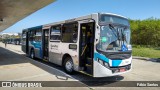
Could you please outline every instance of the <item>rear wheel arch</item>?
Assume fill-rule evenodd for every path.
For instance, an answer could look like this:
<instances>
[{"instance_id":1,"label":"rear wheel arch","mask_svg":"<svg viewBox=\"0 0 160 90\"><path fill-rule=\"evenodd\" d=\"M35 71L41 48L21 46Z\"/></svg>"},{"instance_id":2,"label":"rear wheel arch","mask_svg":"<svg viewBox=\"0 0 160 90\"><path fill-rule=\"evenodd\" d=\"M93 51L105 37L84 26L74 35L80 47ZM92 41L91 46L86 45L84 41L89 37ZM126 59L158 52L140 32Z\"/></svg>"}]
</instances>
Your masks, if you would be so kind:
<instances>
[{"instance_id":1,"label":"rear wheel arch","mask_svg":"<svg viewBox=\"0 0 160 90\"><path fill-rule=\"evenodd\" d=\"M71 74L75 73L74 72L74 65L72 57L68 54L64 54L63 58L62 59L62 65L64 69L66 72L66 73Z\"/></svg>"},{"instance_id":2,"label":"rear wheel arch","mask_svg":"<svg viewBox=\"0 0 160 90\"><path fill-rule=\"evenodd\" d=\"M69 57L72 58L68 53L67 53L63 55L62 60L62 65L64 65L64 63L65 59Z\"/></svg>"}]
</instances>

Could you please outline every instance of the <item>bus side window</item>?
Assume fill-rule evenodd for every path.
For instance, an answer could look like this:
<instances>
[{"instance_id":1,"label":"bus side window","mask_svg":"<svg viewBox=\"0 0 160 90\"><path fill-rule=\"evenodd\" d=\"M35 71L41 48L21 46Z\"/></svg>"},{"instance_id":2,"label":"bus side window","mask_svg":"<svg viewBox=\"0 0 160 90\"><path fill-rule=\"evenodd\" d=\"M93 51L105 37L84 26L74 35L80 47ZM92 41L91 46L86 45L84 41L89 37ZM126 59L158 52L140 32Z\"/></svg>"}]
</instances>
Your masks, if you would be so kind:
<instances>
[{"instance_id":1,"label":"bus side window","mask_svg":"<svg viewBox=\"0 0 160 90\"><path fill-rule=\"evenodd\" d=\"M42 35L42 31L43 30L39 29L37 31L36 29L35 38L36 43L37 42L41 42L42 40L41 41Z\"/></svg>"},{"instance_id":2,"label":"bus side window","mask_svg":"<svg viewBox=\"0 0 160 90\"><path fill-rule=\"evenodd\" d=\"M51 29L51 33L50 36L51 34L50 38L51 40L60 41L61 37L61 26L59 25L57 26L52 26Z\"/></svg>"},{"instance_id":3,"label":"bus side window","mask_svg":"<svg viewBox=\"0 0 160 90\"><path fill-rule=\"evenodd\" d=\"M74 24L73 35L72 39L75 44L77 42L78 32L78 24Z\"/></svg>"},{"instance_id":4,"label":"bus side window","mask_svg":"<svg viewBox=\"0 0 160 90\"><path fill-rule=\"evenodd\" d=\"M23 31L22 34L22 44L27 44L25 43L26 41L26 31Z\"/></svg>"},{"instance_id":5,"label":"bus side window","mask_svg":"<svg viewBox=\"0 0 160 90\"><path fill-rule=\"evenodd\" d=\"M35 30L34 32L33 30L29 32L29 41L34 41L35 39Z\"/></svg>"},{"instance_id":6,"label":"bus side window","mask_svg":"<svg viewBox=\"0 0 160 90\"><path fill-rule=\"evenodd\" d=\"M77 23L73 22L75 23L68 23L63 25L62 32L62 42L71 43L76 43L77 42L78 30L78 23L76 22Z\"/></svg>"}]
</instances>

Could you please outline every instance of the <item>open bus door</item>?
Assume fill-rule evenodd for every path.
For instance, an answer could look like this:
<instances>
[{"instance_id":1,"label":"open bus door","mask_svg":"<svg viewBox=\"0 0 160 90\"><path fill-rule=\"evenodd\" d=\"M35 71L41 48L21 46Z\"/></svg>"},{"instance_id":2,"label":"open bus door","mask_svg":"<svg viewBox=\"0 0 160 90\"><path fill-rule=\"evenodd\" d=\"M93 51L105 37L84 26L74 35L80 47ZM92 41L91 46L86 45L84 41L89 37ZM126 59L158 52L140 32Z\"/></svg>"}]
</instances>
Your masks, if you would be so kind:
<instances>
[{"instance_id":1,"label":"open bus door","mask_svg":"<svg viewBox=\"0 0 160 90\"><path fill-rule=\"evenodd\" d=\"M26 54L29 54L29 32L27 30L26 35Z\"/></svg>"},{"instance_id":2,"label":"open bus door","mask_svg":"<svg viewBox=\"0 0 160 90\"><path fill-rule=\"evenodd\" d=\"M94 38L95 24L93 20L88 20L90 21L86 20L88 21L84 20L86 21L81 21L80 24L80 34L79 49L79 61L80 67L83 67L83 71L81 72L91 75L93 75L93 61L94 45Z\"/></svg>"},{"instance_id":3,"label":"open bus door","mask_svg":"<svg viewBox=\"0 0 160 90\"><path fill-rule=\"evenodd\" d=\"M26 53L27 55L28 51L27 52L28 48L28 31L24 30L23 29L22 35L22 39L21 37L22 41L22 51ZM7 39L6 40L7 42Z\"/></svg>"},{"instance_id":4,"label":"open bus door","mask_svg":"<svg viewBox=\"0 0 160 90\"><path fill-rule=\"evenodd\" d=\"M49 28L45 29L43 29L42 41L42 45L43 51L42 49L43 53L43 59L48 61L49 54L48 56L49 49L48 51L49 47L48 49L49 45Z\"/></svg>"}]
</instances>

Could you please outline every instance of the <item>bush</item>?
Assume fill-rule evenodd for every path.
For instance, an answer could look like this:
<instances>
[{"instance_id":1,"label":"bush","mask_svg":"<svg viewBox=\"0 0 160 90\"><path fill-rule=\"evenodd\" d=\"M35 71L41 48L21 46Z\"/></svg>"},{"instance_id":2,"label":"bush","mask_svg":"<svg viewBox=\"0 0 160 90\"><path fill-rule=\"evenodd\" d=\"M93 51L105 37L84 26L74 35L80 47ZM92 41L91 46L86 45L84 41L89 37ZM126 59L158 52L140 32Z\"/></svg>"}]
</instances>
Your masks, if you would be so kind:
<instances>
[{"instance_id":1,"label":"bush","mask_svg":"<svg viewBox=\"0 0 160 90\"><path fill-rule=\"evenodd\" d=\"M160 46L160 19L152 18L148 18L150 19L142 20L130 20L130 23L132 35L131 40L132 44L139 45L141 46L142 45L149 47L152 46L156 46L156 47Z\"/></svg>"}]
</instances>

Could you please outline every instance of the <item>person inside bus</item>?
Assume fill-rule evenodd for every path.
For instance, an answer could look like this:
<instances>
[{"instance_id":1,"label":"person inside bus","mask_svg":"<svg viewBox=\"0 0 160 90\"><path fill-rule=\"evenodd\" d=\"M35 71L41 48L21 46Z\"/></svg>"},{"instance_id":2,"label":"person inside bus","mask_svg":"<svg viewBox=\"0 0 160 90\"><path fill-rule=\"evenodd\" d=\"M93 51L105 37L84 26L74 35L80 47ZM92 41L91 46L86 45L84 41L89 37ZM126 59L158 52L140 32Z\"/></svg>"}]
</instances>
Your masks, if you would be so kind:
<instances>
[{"instance_id":1,"label":"person inside bus","mask_svg":"<svg viewBox=\"0 0 160 90\"><path fill-rule=\"evenodd\" d=\"M92 56L92 43L93 45L92 34L90 26L89 29L87 31L87 48L88 46L87 53L89 55L87 55L90 59Z\"/></svg>"},{"instance_id":2,"label":"person inside bus","mask_svg":"<svg viewBox=\"0 0 160 90\"><path fill-rule=\"evenodd\" d=\"M78 34L77 29L76 27L73 31L73 42L76 43L77 41L77 32Z\"/></svg>"}]
</instances>

